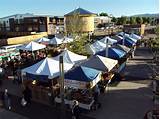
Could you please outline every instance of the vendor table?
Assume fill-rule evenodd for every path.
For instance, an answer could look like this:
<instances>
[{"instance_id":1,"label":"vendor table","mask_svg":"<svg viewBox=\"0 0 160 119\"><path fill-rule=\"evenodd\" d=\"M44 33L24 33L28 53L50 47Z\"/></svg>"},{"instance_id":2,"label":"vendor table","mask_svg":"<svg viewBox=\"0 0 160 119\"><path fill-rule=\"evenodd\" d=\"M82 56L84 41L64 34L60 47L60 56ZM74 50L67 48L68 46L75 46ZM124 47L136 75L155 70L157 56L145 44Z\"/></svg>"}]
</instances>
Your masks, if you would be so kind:
<instances>
[{"instance_id":1,"label":"vendor table","mask_svg":"<svg viewBox=\"0 0 160 119\"><path fill-rule=\"evenodd\" d=\"M92 100L90 104L87 104L79 103L79 107L84 109L91 110L91 108L94 102L94 100ZM69 104L70 106L73 105L73 101L71 100L64 99L65 103L65 104ZM56 97L55 100L56 103L61 103L61 98Z\"/></svg>"}]
</instances>

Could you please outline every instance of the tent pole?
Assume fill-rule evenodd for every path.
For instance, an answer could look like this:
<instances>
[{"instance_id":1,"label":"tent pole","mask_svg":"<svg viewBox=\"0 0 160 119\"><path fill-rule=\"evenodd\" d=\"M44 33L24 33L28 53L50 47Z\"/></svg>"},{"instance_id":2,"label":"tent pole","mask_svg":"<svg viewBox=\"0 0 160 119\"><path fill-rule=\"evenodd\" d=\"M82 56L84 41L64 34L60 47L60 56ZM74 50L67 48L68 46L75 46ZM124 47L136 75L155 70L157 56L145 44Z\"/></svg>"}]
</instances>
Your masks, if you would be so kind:
<instances>
[{"instance_id":1,"label":"tent pole","mask_svg":"<svg viewBox=\"0 0 160 119\"><path fill-rule=\"evenodd\" d=\"M108 37L106 40L106 57L108 57Z\"/></svg>"},{"instance_id":2,"label":"tent pole","mask_svg":"<svg viewBox=\"0 0 160 119\"><path fill-rule=\"evenodd\" d=\"M24 89L25 88L24 84L23 73L21 71L21 75L22 83L22 88Z\"/></svg>"},{"instance_id":3,"label":"tent pole","mask_svg":"<svg viewBox=\"0 0 160 119\"><path fill-rule=\"evenodd\" d=\"M122 45L124 45L125 39L125 32L123 32L123 38Z\"/></svg>"},{"instance_id":4,"label":"tent pole","mask_svg":"<svg viewBox=\"0 0 160 119\"><path fill-rule=\"evenodd\" d=\"M61 81L60 84L61 87L60 88L61 102L61 112L62 116L61 114L61 119L64 119L65 115L65 108L64 95L64 69L63 56L60 56L59 59L60 63L59 61L60 76Z\"/></svg>"}]
</instances>

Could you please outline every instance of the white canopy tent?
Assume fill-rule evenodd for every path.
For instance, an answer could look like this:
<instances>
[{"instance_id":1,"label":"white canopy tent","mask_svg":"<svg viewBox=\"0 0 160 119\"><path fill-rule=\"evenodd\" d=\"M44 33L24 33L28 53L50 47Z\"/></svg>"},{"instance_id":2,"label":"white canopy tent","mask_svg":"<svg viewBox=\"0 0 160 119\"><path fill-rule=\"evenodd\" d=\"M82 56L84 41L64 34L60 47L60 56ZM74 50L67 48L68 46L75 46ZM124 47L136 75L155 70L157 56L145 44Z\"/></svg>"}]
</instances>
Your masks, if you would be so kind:
<instances>
[{"instance_id":1,"label":"white canopy tent","mask_svg":"<svg viewBox=\"0 0 160 119\"><path fill-rule=\"evenodd\" d=\"M115 60L101 56L97 55L95 56L93 56L86 61L81 64L83 66L99 70L104 72L108 71L108 72L114 68L112 67L116 67L115 66L118 62L119 61Z\"/></svg>"},{"instance_id":2,"label":"white canopy tent","mask_svg":"<svg viewBox=\"0 0 160 119\"><path fill-rule=\"evenodd\" d=\"M137 39L135 40L140 40L142 37L133 33L131 33L130 36L132 38Z\"/></svg>"},{"instance_id":3,"label":"white canopy tent","mask_svg":"<svg viewBox=\"0 0 160 119\"><path fill-rule=\"evenodd\" d=\"M96 41L96 42L90 45L88 49L88 51L90 54L94 54L105 49L106 48L106 44L103 43L99 41Z\"/></svg>"},{"instance_id":4,"label":"white canopy tent","mask_svg":"<svg viewBox=\"0 0 160 119\"><path fill-rule=\"evenodd\" d=\"M55 37L51 39L50 40L49 44L58 45L63 43L63 39L62 39Z\"/></svg>"},{"instance_id":5,"label":"white canopy tent","mask_svg":"<svg viewBox=\"0 0 160 119\"><path fill-rule=\"evenodd\" d=\"M68 50L64 50L62 53L55 57L53 58L58 61L59 61L59 57L62 56L63 56L64 62L69 63L75 64L80 62L88 58L86 57L88 56L84 56L76 54Z\"/></svg>"},{"instance_id":6,"label":"white canopy tent","mask_svg":"<svg viewBox=\"0 0 160 119\"><path fill-rule=\"evenodd\" d=\"M118 35L123 36L128 36L130 35L124 32L119 32Z\"/></svg>"},{"instance_id":7,"label":"white canopy tent","mask_svg":"<svg viewBox=\"0 0 160 119\"><path fill-rule=\"evenodd\" d=\"M50 39L43 37L41 38L40 38L36 40L35 41L39 43L47 43L47 45L50 41Z\"/></svg>"},{"instance_id":8,"label":"white canopy tent","mask_svg":"<svg viewBox=\"0 0 160 119\"><path fill-rule=\"evenodd\" d=\"M108 40L108 44L111 45L118 42L117 41L117 40L111 38L107 36L103 38L99 41L105 44L107 43L107 39Z\"/></svg>"},{"instance_id":9,"label":"white canopy tent","mask_svg":"<svg viewBox=\"0 0 160 119\"><path fill-rule=\"evenodd\" d=\"M55 60L52 58L45 58L45 59L33 65L22 70L22 73L27 73L35 75L41 75L48 76L48 78L54 78L60 75L59 62L60 61ZM73 64L65 63L64 64L64 70L65 72L72 68Z\"/></svg>"},{"instance_id":10,"label":"white canopy tent","mask_svg":"<svg viewBox=\"0 0 160 119\"><path fill-rule=\"evenodd\" d=\"M34 51L46 48L46 46L42 44L37 43L32 41L32 42L29 43L21 46L19 47L17 47L17 49L29 51Z\"/></svg>"}]
</instances>

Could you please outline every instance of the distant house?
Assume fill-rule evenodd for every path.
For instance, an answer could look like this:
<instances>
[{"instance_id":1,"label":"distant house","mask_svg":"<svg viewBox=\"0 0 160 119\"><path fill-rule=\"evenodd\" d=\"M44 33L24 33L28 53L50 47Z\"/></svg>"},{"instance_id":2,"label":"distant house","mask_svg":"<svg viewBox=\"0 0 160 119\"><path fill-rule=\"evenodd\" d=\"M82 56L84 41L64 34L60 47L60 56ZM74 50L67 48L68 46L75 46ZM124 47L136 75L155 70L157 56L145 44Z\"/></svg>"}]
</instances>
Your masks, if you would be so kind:
<instances>
[{"instance_id":1,"label":"distant house","mask_svg":"<svg viewBox=\"0 0 160 119\"><path fill-rule=\"evenodd\" d=\"M76 9L67 14L64 15L65 23L65 30L67 33L76 32L90 32L94 31L94 16L95 16L97 15L93 13L84 9L80 8Z\"/></svg>"}]
</instances>

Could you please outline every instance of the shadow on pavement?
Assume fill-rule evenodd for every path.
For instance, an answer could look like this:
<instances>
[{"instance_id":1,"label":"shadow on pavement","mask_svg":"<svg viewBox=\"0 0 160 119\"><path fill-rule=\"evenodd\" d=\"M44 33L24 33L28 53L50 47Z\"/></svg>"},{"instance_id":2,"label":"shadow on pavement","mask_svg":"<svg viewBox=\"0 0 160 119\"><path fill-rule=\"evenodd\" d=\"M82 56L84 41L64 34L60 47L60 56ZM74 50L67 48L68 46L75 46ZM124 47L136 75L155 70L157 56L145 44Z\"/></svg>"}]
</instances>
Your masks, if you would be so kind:
<instances>
[{"instance_id":1,"label":"shadow on pavement","mask_svg":"<svg viewBox=\"0 0 160 119\"><path fill-rule=\"evenodd\" d=\"M73 119L71 118L71 114L70 110L66 110L65 116L63 117L61 117L62 114L60 108L58 107L49 106L39 103L32 101L31 105L25 106L27 107L22 107L20 103L21 99L22 98L12 95L11 98L11 103L12 107L11 111L17 113L21 115L29 118L30 119ZM80 114L80 119L94 119L96 118L92 118L85 116L83 113L81 116Z\"/></svg>"}]
</instances>

